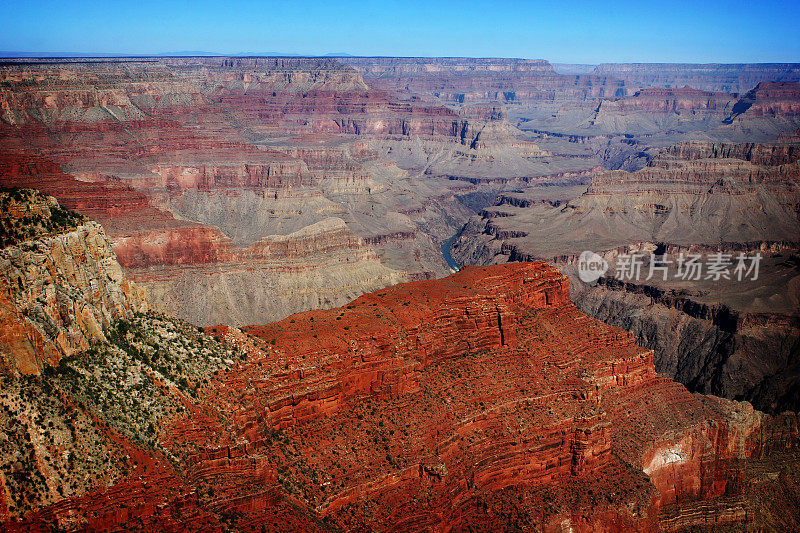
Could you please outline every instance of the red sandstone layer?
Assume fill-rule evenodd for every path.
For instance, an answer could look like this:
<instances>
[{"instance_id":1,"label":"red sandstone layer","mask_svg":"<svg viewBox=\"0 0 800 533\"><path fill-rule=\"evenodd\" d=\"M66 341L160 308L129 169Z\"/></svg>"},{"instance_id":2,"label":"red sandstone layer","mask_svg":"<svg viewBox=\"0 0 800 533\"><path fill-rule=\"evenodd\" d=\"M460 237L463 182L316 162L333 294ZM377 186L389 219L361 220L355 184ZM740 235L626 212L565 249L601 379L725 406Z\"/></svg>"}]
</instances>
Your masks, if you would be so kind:
<instances>
[{"instance_id":1,"label":"red sandstone layer","mask_svg":"<svg viewBox=\"0 0 800 533\"><path fill-rule=\"evenodd\" d=\"M201 405L166 423L159 433L180 474L162 466L150 475L140 470L123 484L58 503L29 515L26 529L55 520L98 527L219 528L222 522L244 530L326 529L330 524L349 530L490 530L525 523L549 531L568 525L576 531L656 530L663 527L746 522L747 461L796 449L799 436L796 417L785 415L774 420L741 404L689 394L683 387L654 374L651 352L635 346L629 334L586 317L569 302L566 277L542 263L469 268L444 280L409 283L364 296L343 308L297 314L279 323L247 328L248 335L223 327L210 330L249 355L201 392ZM693 514L700 502L711 512Z\"/></svg>"},{"instance_id":2,"label":"red sandstone layer","mask_svg":"<svg viewBox=\"0 0 800 533\"><path fill-rule=\"evenodd\" d=\"M649 88L638 91L630 97L617 101L618 111L625 112L676 113L707 111L714 111L720 113L729 112L736 99L727 93L702 91L685 87L680 89Z\"/></svg>"}]
</instances>

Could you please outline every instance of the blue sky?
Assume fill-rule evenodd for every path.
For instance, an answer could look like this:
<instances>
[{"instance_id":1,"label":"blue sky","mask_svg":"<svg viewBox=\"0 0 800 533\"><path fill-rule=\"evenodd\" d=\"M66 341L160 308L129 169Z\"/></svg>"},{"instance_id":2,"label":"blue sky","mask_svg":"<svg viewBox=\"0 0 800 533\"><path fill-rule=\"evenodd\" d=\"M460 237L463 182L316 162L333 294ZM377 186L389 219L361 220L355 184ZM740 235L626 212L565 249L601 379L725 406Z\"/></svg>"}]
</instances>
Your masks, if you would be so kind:
<instances>
[{"instance_id":1,"label":"blue sky","mask_svg":"<svg viewBox=\"0 0 800 533\"><path fill-rule=\"evenodd\" d=\"M514 57L549 59L555 62L800 62L800 0L755 2L704 0L688 2L641 1L637 2L531 1L389 1L349 0L340 2L309 0L264 2L239 0L225 2L153 0L103 1L0 1L4 21L0 39L0 51L149 54L202 51L226 54L279 52L312 55L343 53L358 55Z\"/></svg>"}]
</instances>

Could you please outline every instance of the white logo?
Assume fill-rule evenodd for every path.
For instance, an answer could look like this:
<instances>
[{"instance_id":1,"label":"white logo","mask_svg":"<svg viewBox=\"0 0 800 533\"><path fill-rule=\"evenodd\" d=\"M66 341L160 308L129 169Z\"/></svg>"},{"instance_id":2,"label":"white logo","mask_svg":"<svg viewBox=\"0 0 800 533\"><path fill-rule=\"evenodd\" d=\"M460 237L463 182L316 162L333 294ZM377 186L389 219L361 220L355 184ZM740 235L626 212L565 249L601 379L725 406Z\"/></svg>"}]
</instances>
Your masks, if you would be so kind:
<instances>
[{"instance_id":1,"label":"white logo","mask_svg":"<svg viewBox=\"0 0 800 533\"><path fill-rule=\"evenodd\" d=\"M578 262L578 275L581 280L586 283L590 283L595 281L607 271L608 267L607 261L597 254L590 251L585 251L580 254Z\"/></svg>"}]
</instances>

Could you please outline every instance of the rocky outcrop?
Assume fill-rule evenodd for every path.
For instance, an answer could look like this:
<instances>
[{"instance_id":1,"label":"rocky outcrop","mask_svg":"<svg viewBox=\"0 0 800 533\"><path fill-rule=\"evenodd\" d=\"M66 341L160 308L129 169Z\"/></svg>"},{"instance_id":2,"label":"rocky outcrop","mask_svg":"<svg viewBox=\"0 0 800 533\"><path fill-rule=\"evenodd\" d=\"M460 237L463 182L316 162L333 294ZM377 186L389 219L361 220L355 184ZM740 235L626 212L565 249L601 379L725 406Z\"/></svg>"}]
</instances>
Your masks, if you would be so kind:
<instances>
[{"instance_id":1,"label":"rocky outcrop","mask_svg":"<svg viewBox=\"0 0 800 533\"><path fill-rule=\"evenodd\" d=\"M715 112L723 114L731 109L736 100L728 94L719 92L710 92L684 87L682 88L649 88L638 91L630 97L616 101L617 107L619 112L680 113ZM606 105L612 101L604 101L601 106Z\"/></svg>"},{"instance_id":2,"label":"rocky outcrop","mask_svg":"<svg viewBox=\"0 0 800 533\"><path fill-rule=\"evenodd\" d=\"M634 333L639 343L654 350L656 370L696 391L752 402L760 409L773 413L797 408L796 383L798 353L797 281L798 189L797 144L788 137L777 143L736 143L684 142L666 148L644 168L636 172L610 171L596 173L586 193L570 201L543 201L535 190L501 196L497 204L469 221L454 244L452 254L460 264L484 264L541 259L553 260L574 276L573 296L584 312ZM681 254L697 254L707 262L716 252L731 256L762 254L759 280L680 280L675 262ZM665 254L671 263L670 278L646 281L646 264L639 279L615 284L614 275L620 254ZM577 279L575 264L584 249L601 253L609 263L608 282L587 285Z\"/></svg>"},{"instance_id":3,"label":"rocky outcrop","mask_svg":"<svg viewBox=\"0 0 800 533\"><path fill-rule=\"evenodd\" d=\"M83 222L73 229L57 231L53 234L40 235L0 250L0 310L3 326L0 335L3 372L38 373L48 365L56 366L61 358L86 349L93 341L104 340L103 329L113 321L147 309L147 302L142 291L126 279L101 226L93 222ZM29 212L40 211L39 217L50 216L59 206L50 198L45 212L33 204Z\"/></svg>"},{"instance_id":4,"label":"rocky outcrop","mask_svg":"<svg viewBox=\"0 0 800 533\"><path fill-rule=\"evenodd\" d=\"M732 115L726 120L730 122L756 117L782 117L793 118L800 115L800 82L761 82L738 101L732 110Z\"/></svg>"},{"instance_id":5,"label":"rocky outcrop","mask_svg":"<svg viewBox=\"0 0 800 533\"><path fill-rule=\"evenodd\" d=\"M771 484L773 459L794 466L800 434L796 415L766 416L746 404L697 395L655 373L651 351L636 346L630 334L586 317L569 301L567 277L541 262L467 268L449 278L400 285L363 296L343 308L301 313L274 324L244 328L244 332L225 326L207 330L244 356L219 370L205 388L183 384L179 390L197 395L158 427L158 443L172 459L167 464L148 454L139 457L136 474L99 490L40 507L6 528L37 528L53 522L97 528L195 528L223 522L236 529L415 529L490 529L529 526L549 531L568 526L577 531L633 529L653 531L691 527L754 526L767 508L751 496L748 486ZM148 346L153 339L138 340L150 317L116 339L120 346ZM185 338L162 319L154 330L164 338ZM202 357L180 364L183 373L212 358ZM179 370L171 353L163 376ZM177 395L161 391L159 405Z\"/></svg>"},{"instance_id":6,"label":"rocky outcrop","mask_svg":"<svg viewBox=\"0 0 800 533\"><path fill-rule=\"evenodd\" d=\"M676 144L663 150L663 154L690 161L704 159L738 159L758 165L776 166L794 163L800 158L800 144L795 142L777 143L772 144L766 143L713 143L697 141Z\"/></svg>"},{"instance_id":7,"label":"rocky outcrop","mask_svg":"<svg viewBox=\"0 0 800 533\"><path fill-rule=\"evenodd\" d=\"M1 521L20 518L46 508L35 520L52 528L71 530L85 528L103 529L103 524L121 520L141 520L151 528L183 523L186 528L196 519L215 520L210 514L187 511L185 516L178 510L194 500L156 444L161 421L196 408L198 391L216 373L228 367L238 355L192 325L161 315L146 313L117 321L104 331L106 341L95 341L90 349L63 358L57 367L48 367L39 375L0 375L0 428L0 469L4 474L4 493L0 495ZM3 530L17 530L15 521L5 524Z\"/></svg>"},{"instance_id":8,"label":"rocky outcrop","mask_svg":"<svg viewBox=\"0 0 800 533\"><path fill-rule=\"evenodd\" d=\"M0 211L2 215L0 219L0 248L13 245L40 237L68 231L74 229L85 221L84 217L72 211L62 208L54 198L42 194L32 189L13 189L0 191Z\"/></svg>"},{"instance_id":9,"label":"rocky outcrop","mask_svg":"<svg viewBox=\"0 0 800 533\"><path fill-rule=\"evenodd\" d=\"M342 404L350 397L382 391L391 397L418 388L416 375L420 368L414 359L424 366L459 356L466 352L495 350L507 346L514 347L517 343L513 312L509 305L555 306L565 302L565 279L554 271L524 275L511 271L497 279L485 279L478 270L462 275L467 288L477 288L479 295L456 297L463 289L445 283L421 282L420 286L410 285L361 298L346 308L341 316L325 315L295 318L288 339L277 338L286 327L281 324L244 328L246 332L271 342L275 337L278 348L288 341L293 345L291 357L300 361L326 354L334 355L341 342L335 332L349 336L351 327L356 338L361 338L361 330L369 332L363 348L353 347L358 355L353 368L338 376L339 384L319 382L317 377L313 378L315 385L299 383L286 390L286 383L275 382L276 386L287 391L276 395L276 403L261 417L270 417L276 429L298 423L296 404L302 401L293 390L295 386L308 391L310 403L302 409L311 417L320 416ZM415 289L425 290L425 284L440 291L427 293L425 307L401 305L415 298ZM477 283L497 282L503 289L491 298ZM382 327L382 319L371 325L365 312L393 317ZM455 298L456 302L463 299L466 306L463 311L448 301ZM312 332L319 329L323 336L315 341ZM381 340L374 346L367 341L372 338ZM398 344L399 339L405 339L402 350ZM330 400L328 393L335 393L335 400ZM322 384L327 390L314 390ZM408 299L400 303L396 300L404 297ZM325 364L321 359L316 364Z\"/></svg>"}]
</instances>

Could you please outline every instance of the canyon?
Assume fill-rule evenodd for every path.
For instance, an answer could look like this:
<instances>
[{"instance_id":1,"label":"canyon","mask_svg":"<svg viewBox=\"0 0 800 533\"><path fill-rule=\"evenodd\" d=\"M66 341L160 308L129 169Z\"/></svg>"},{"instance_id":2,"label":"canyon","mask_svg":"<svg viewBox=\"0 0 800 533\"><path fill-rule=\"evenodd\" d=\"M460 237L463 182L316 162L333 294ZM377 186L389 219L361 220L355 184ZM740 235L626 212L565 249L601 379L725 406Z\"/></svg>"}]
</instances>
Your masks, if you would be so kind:
<instances>
[{"instance_id":1,"label":"canyon","mask_svg":"<svg viewBox=\"0 0 800 533\"><path fill-rule=\"evenodd\" d=\"M473 181L527 172L528 162L543 164L547 152L516 135L499 108L474 106L458 110L402 100L368 86L357 72L332 60L189 58L164 60L77 62L54 66L47 63L14 63L3 66L2 183L7 186L33 186L104 224L126 274L152 294L153 305L199 324L275 319L301 309L339 305L361 292L401 281L440 276L450 271L437 248L472 212L459 200L493 186ZM557 158L578 172L588 163ZM200 306L196 299L210 289L213 294Z\"/></svg>"},{"instance_id":2,"label":"canyon","mask_svg":"<svg viewBox=\"0 0 800 533\"><path fill-rule=\"evenodd\" d=\"M487 267L468 267L450 277L402 284L362 296L343 308L298 313L277 323L238 329L226 325L200 330L163 315L139 312L108 329L107 339L83 354L68 356L37 376L3 376L2 414L11 438L3 439L3 518L9 531L56 527L64 529L305 530L446 530L533 527L548 531L569 527L577 531L666 530L703 526L795 524L781 500L761 500L762 491L791 491L800 436L796 414L766 415L743 403L689 393L683 386L655 374L652 351L636 346L631 334L587 317L570 302L567 276L543 263L516 263ZM73 435L69 450L85 450L84 455L61 454L46 443L53 434ZM16 435L27 428L28 440Z\"/></svg>"},{"instance_id":3,"label":"canyon","mask_svg":"<svg viewBox=\"0 0 800 533\"><path fill-rule=\"evenodd\" d=\"M60 358L88 349L92 341L105 339L103 332L114 321L147 309L147 303L142 291L125 278L102 228L95 222L68 219L58 227L60 207L55 199L36 193L0 193L4 211L4 229L34 228L34 232L16 237L12 232L4 232L15 244L4 247L0 253L0 315L3 325L0 335L0 369L5 373L39 374L47 365L57 365Z\"/></svg>"},{"instance_id":4,"label":"canyon","mask_svg":"<svg viewBox=\"0 0 800 533\"><path fill-rule=\"evenodd\" d=\"M655 349L657 370L703 392L752 401L758 408L772 412L798 408L796 386L800 334L797 259L799 229L798 222L798 145L795 138L787 135L775 143L712 143L705 141L682 142L660 151L645 167L634 172L615 170L596 173L589 187L578 197L552 202L523 191L501 196L497 205L472 218L452 247L454 256L461 263L489 264L518 260L544 259L564 266L574 281L573 297L579 306L591 315L634 332L642 345ZM673 263L682 254L695 254L707 258L714 254L759 254L763 257L758 280L729 279L689 281L657 276L620 282L615 276L622 255L660 256ZM596 285L579 281L576 270L579 253L591 249L608 260L609 269Z\"/></svg>"},{"instance_id":5,"label":"canyon","mask_svg":"<svg viewBox=\"0 0 800 533\"><path fill-rule=\"evenodd\" d=\"M0 521L8 531L106 529L236 531L590 531L797 530L800 354L800 69L797 64L684 65L674 64L554 65L544 60L476 58L306 57L160 57L152 58L9 59L0 64L0 464ZM760 255L756 279L653 277L654 264L692 254L702 259ZM607 268L597 280L582 281L580 255L592 250ZM622 279L618 274L629 254L640 254L647 279Z\"/></svg>"},{"instance_id":6,"label":"canyon","mask_svg":"<svg viewBox=\"0 0 800 533\"><path fill-rule=\"evenodd\" d=\"M599 169L640 169L660 149L701 133L720 141L775 141L780 133L798 130L797 84L790 81L793 67L731 68L707 72L704 78L725 80L732 68L757 85L741 95L721 92L726 87L660 88L662 75L626 79L597 74L560 75L547 60L425 58L218 58L216 57L65 60L9 60L0 67L0 182L5 186L34 187L103 224L127 276L150 293L155 308L201 325L276 320L299 310L340 305L361 293L403 281L444 276L452 270L439 253L442 243L456 233L475 212L493 203L497 195L520 184L551 186L556 198L568 187L586 185Z\"/></svg>"}]
</instances>

